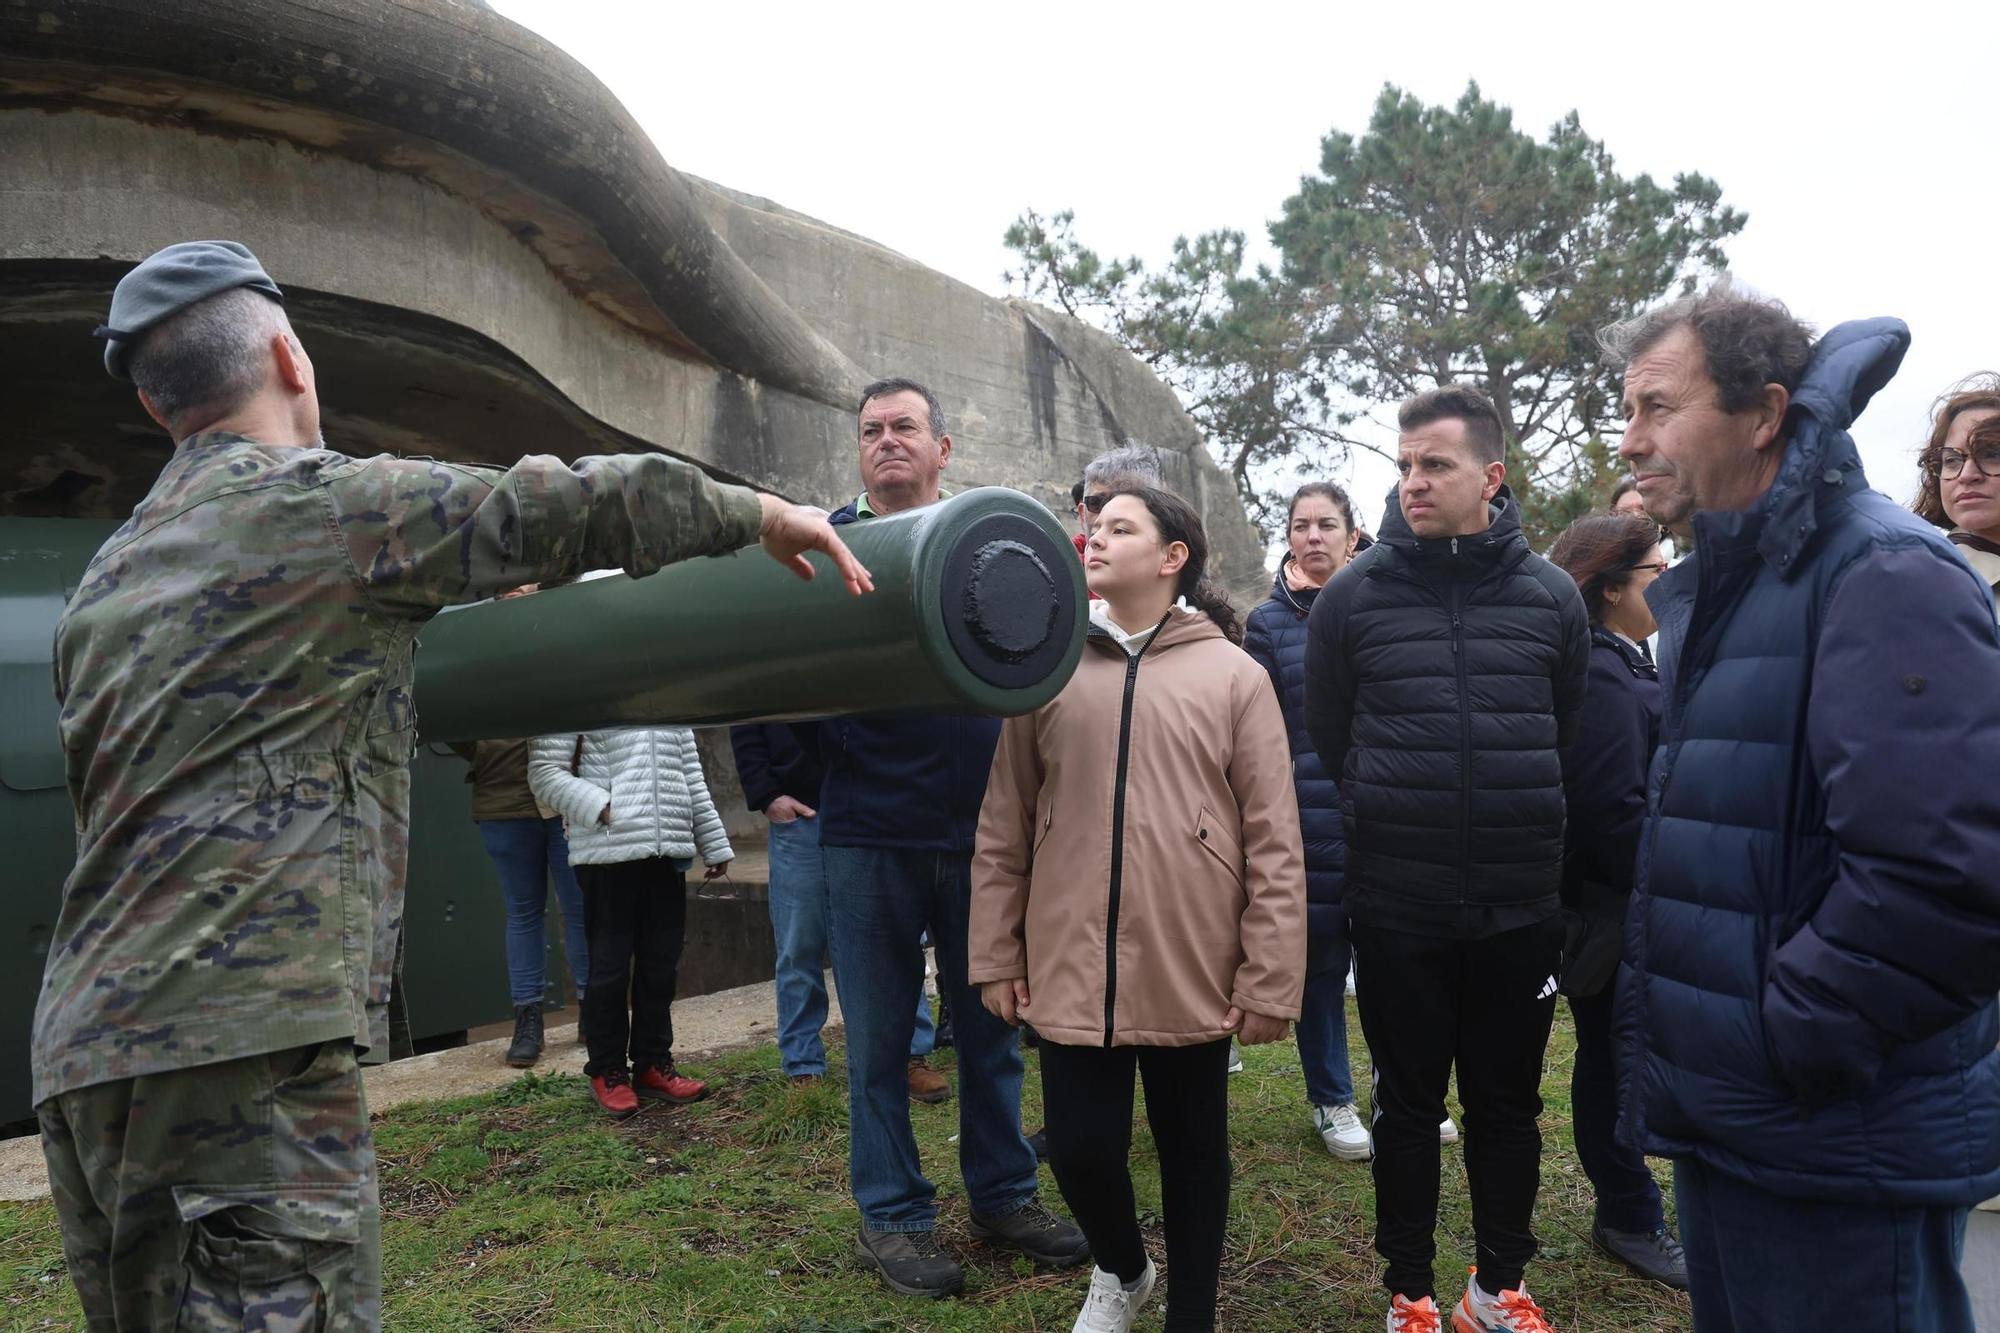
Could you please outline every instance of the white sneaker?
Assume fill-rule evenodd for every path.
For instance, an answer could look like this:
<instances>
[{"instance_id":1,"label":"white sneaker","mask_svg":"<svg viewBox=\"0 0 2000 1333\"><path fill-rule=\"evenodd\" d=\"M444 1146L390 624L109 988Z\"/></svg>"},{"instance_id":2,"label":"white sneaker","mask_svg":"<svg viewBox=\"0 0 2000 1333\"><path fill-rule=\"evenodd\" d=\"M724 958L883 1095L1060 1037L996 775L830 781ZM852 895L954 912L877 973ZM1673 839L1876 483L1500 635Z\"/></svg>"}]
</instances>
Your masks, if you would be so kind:
<instances>
[{"instance_id":1,"label":"white sneaker","mask_svg":"<svg viewBox=\"0 0 2000 1333\"><path fill-rule=\"evenodd\" d=\"M1353 1104L1313 1107L1314 1125L1329 1152L1338 1159L1350 1161L1366 1161L1373 1155L1369 1130L1362 1122Z\"/></svg>"},{"instance_id":2,"label":"white sneaker","mask_svg":"<svg viewBox=\"0 0 2000 1333\"><path fill-rule=\"evenodd\" d=\"M1553 1333L1544 1313L1528 1293L1524 1283L1517 1288L1504 1291L1495 1297L1489 1297L1474 1279L1468 1281L1465 1294L1453 1313L1452 1326L1456 1333Z\"/></svg>"},{"instance_id":3,"label":"white sneaker","mask_svg":"<svg viewBox=\"0 0 2000 1333\"><path fill-rule=\"evenodd\" d=\"M1439 1136L1441 1145L1450 1145L1458 1143L1461 1137L1459 1129L1448 1114L1441 1123L1439 1129Z\"/></svg>"},{"instance_id":4,"label":"white sneaker","mask_svg":"<svg viewBox=\"0 0 2000 1333\"><path fill-rule=\"evenodd\" d=\"M1072 1333L1128 1333L1139 1310L1146 1304L1155 1286L1156 1270L1150 1257L1135 1287L1129 1291L1115 1274L1099 1268L1094 1270L1085 1304L1073 1325Z\"/></svg>"},{"instance_id":5,"label":"white sneaker","mask_svg":"<svg viewBox=\"0 0 2000 1333\"><path fill-rule=\"evenodd\" d=\"M1433 1297L1427 1296L1411 1303L1404 1295L1393 1295L1386 1325L1387 1333L1440 1333L1442 1325L1442 1313Z\"/></svg>"},{"instance_id":6,"label":"white sneaker","mask_svg":"<svg viewBox=\"0 0 2000 1333\"><path fill-rule=\"evenodd\" d=\"M1229 1062L1226 1068L1226 1073L1231 1075L1240 1074L1245 1068L1240 1050L1232 1038L1230 1045Z\"/></svg>"}]
</instances>

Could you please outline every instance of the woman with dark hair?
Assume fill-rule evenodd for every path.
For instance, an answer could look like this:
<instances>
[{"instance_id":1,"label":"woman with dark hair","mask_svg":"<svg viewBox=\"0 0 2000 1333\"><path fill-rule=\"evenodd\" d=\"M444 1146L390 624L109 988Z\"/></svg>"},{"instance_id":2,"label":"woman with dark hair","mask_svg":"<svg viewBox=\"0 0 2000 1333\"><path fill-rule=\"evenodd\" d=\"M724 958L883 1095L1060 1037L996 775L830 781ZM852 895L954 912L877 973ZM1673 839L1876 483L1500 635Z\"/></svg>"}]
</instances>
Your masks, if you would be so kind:
<instances>
[{"instance_id":1,"label":"woman with dark hair","mask_svg":"<svg viewBox=\"0 0 2000 1333\"><path fill-rule=\"evenodd\" d=\"M1304 970L1305 881L1283 720L1263 670L1234 644L1239 632L1225 596L1204 575L1208 543L1192 508L1159 488L1119 488L1103 506L1086 549L1086 581L1096 594L1083 660L1060 695L1037 711L1005 722L989 778L974 854L968 976L993 1014L1038 1030L1050 1163L1098 1265L1074 1329L1123 1333L1151 1294L1156 1276L1139 1227L1129 1168L1135 1074L1145 1082L1147 1117L1158 1146L1170 1284L1166 1329L1213 1329L1230 1182L1226 1082L1230 1037L1251 1045L1279 1040L1298 1013Z\"/></svg>"},{"instance_id":2,"label":"woman with dark hair","mask_svg":"<svg viewBox=\"0 0 2000 1333\"><path fill-rule=\"evenodd\" d=\"M1364 1162L1371 1156L1371 1136L1357 1109L1346 1038L1345 984L1350 956L1342 898L1346 857L1340 792L1312 746L1303 719L1307 618L1318 592L1355 554L1358 534L1351 502L1344 489L1326 481L1301 485L1290 501L1287 524L1288 551L1277 570L1271 596L1249 614L1242 646L1268 673L1285 718L1303 841L1307 887L1307 968L1302 1010L1295 1034L1315 1131L1333 1157Z\"/></svg>"},{"instance_id":3,"label":"woman with dark hair","mask_svg":"<svg viewBox=\"0 0 2000 1333\"><path fill-rule=\"evenodd\" d=\"M1574 1016L1577 1040L1571 1086L1574 1133L1579 1158L1597 1194L1592 1239L1601 1250L1637 1274L1684 1291L1688 1277L1680 1243L1666 1228L1660 1191L1642 1155L1614 1141L1616 1103L1612 1032L1613 993L1646 805L1645 784L1658 734L1661 701L1658 675L1645 642L1657 629L1643 592L1666 568L1657 525L1641 514L1584 517L1562 532L1548 558L1575 579L1590 619L1592 647L1587 690L1572 744L1562 752L1567 819L1562 894L1571 929L1561 986Z\"/></svg>"},{"instance_id":4,"label":"woman with dark hair","mask_svg":"<svg viewBox=\"0 0 2000 1333\"><path fill-rule=\"evenodd\" d=\"M2000 373L1970 377L1936 403L1930 437L1920 456L1921 482L1914 510L1933 524L1948 531L1952 542L1994 593L2000 607Z\"/></svg>"}]
</instances>

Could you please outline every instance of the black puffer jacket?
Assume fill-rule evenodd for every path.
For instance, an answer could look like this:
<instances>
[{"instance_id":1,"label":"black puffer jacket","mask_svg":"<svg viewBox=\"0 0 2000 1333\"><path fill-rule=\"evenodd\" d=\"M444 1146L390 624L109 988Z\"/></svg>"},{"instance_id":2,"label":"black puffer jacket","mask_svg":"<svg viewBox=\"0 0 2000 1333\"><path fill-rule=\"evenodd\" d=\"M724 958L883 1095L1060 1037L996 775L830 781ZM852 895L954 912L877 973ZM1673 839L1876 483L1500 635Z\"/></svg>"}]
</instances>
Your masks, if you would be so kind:
<instances>
[{"instance_id":1,"label":"black puffer jacket","mask_svg":"<svg viewBox=\"0 0 2000 1333\"><path fill-rule=\"evenodd\" d=\"M1543 921L1558 911L1564 844L1564 799L1559 754L1584 696L1590 637L1582 600L1569 576L1528 550L1511 493L1503 486L1493 503L1490 528L1473 536L1419 540L1409 528L1392 491L1378 543L1325 585L1309 616L1306 668L1306 723L1315 748L1342 788L1348 842L1346 904L1352 920L1385 928L1477 938Z\"/></svg>"}]
</instances>

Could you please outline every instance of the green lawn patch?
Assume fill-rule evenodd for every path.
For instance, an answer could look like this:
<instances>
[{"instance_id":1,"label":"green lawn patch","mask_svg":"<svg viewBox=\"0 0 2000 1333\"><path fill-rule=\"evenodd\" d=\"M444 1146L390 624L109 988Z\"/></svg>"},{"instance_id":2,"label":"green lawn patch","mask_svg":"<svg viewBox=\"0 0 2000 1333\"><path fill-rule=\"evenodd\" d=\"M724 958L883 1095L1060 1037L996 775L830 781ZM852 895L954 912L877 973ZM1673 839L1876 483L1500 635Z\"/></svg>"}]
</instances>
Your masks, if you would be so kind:
<instances>
[{"instance_id":1,"label":"green lawn patch","mask_svg":"<svg viewBox=\"0 0 2000 1333\"><path fill-rule=\"evenodd\" d=\"M386 1324L413 1332L660 1328L779 1333L857 1333L881 1330L1067 1330L1079 1307L1088 1274L1036 1275L1027 1263L971 1241L956 1158L957 1102L911 1108L926 1166L941 1191L940 1239L967 1262L968 1292L952 1302L917 1302L889 1295L850 1258L855 1217L846 1190L845 1086L838 1073L816 1088L791 1088L768 1047L689 1069L718 1085L706 1102L683 1108L652 1105L622 1124L600 1115L582 1079L527 1075L490 1096L398 1108L377 1121L385 1228ZM1295 1049L1287 1043L1246 1051L1247 1072L1231 1081L1235 1182L1220 1327L1276 1333L1380 1328L1385 1306L1372 1247L1372 1194L1366 1166L1337 1162L1323 1151L1306 1115ZM1639 1333L1690 1328L1685 1299L1627 1276L1589 1247L1591 1193L1573 1154L1566 1097L1573 1035L1560 1011L1545 1082L1543 1189L1536 1222L1543 1249L1528 1282L1561 1333ZM82 1321L64 1272L52 1206L0 1204L0 1329L80 1329ZM1447 1148L1440 1236L1439 1287L1454 1294L1473 1249L1460 1149ZM1163 1257L1155 1150L1141 1118L1134 1145L1136 1189L1156 1260ZM1040 1091L1032 1052L1023 1118L1040 1124ZM1159 1328L1162 1304L1141 1316L1141 1329ZM1366 1059L1351 1012L1358 1072ZM1061 1203L1044 1170L1045 1197ZM949 1052L936 1064L953 1075Z\"/></svg>"}]
</instances>

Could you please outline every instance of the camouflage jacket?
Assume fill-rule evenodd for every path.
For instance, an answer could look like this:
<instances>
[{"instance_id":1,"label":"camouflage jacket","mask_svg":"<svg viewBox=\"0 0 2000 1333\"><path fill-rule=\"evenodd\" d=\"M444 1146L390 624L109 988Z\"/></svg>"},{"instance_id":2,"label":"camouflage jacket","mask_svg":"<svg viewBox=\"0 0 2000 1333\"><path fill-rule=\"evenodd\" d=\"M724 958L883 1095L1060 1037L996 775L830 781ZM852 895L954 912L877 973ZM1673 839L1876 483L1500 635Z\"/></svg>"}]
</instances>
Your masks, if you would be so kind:
<instances>
[{"instance_id":1,"label":"camouflage jacket","mask_svg":"<svg viewBox=\"0 0 2000 1333\"><path fill-rule=\"evenodd\" d=\"M414 719L411 692L415 634L437 609L593 567L618 566L637 576L684 557L735 549L756 540L761 516L756 496L662 455L525 459L505 470L267 445L215 432L184 442L127 523L97 552L56 628L55 667L61 737L79 834L33 1024L33 1100L105 1081L238 1058L350 1035L364 1046L386 1049L384 1016L402 908Z\"/></svg>"}]
</instances>

